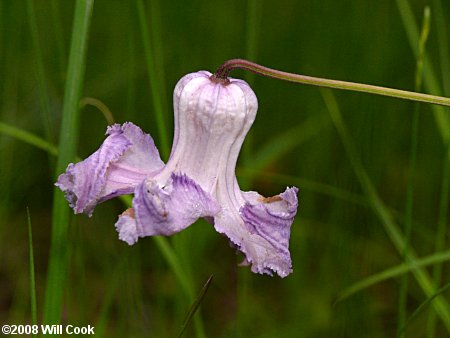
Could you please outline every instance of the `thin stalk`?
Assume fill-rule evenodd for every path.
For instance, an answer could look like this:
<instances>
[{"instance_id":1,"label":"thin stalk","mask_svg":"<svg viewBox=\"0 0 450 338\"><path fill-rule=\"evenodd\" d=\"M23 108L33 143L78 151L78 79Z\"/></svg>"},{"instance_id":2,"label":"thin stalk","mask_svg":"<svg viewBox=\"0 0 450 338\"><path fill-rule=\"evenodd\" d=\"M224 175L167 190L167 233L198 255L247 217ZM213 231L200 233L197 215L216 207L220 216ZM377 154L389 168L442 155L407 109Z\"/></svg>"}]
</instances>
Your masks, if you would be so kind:
<instances>
[{"instance_id":1,"label":"thin stalk","mask_svg":"<svg viewBox=\"0 0 450 338\"><path fill-rule=\"evenodd\" d=\"M260 22L261 0L247 0L247 5L245 19L245 52L244 52L246 59L253 60L257 60L257 50ZM246 166L250 166L253 162L252 161L253 147L254 140L252 128L247 135L241 151L241 157L242 161ZM240 187L244 190L248 190L252 185L252 177L239 178ZM254 83L254 73L245 73L245 79L251 87Z\"/></svg>"},{"instance_id":2,"label":"thin stalk","mask_svg":"<svg viewBox=\"0 0 450 338\"><path fill-rule=\"evenodd\" d=\"M449 61L450 53L448 45L448 36L447 31L448 25L441 2L440 0L433 0L433 4L436 27L441 72L441 76L443 91L446 96L450 95L450 81L448 77L450 69L450 63ZM435 239L435 250L440 252L445 246L446 233L448 218L449 189L450 173L450 139L445 142L446 153L443 162L440 201L439 200L438 223ZM434 312L430 312L427 327L427 336L431 338L436 337L436 317ZM434 280L437 286L441 285L443 264L437 264L432 271Z\"/></svg>"},{"instance_id":3,"label":"thin stalk","mask_svg":"<svg viewBox=\"0 0 450 338\"><path fill-rule=\"evenodd\" d=\"M433 0L432 3L434 10L434 15L436 27L436 31L438 42L438 47L440 63L442 87L443 87L443 91L446 96L450 95L450 81L448 76L450 73L450 59L449 61L450 51L448 41L449 41L448 30L448 21L445 16L445 12L443 8L441 0Z\"/></svg>"},{"instance_id":4,"label":"thin stalk","mask_svg":"<svg viewBox=\"0 0 450 338\"><path fill-rule=\"evenodd\" d=\"M416 171L419 119L420 106L417 102L414 107L411 130L410 155L410 159L409 163L410 173L408 179L408 183L406 195L405 220L405 246L403 255L403 259L407 255L410 245L412 226L413 221L414 183ZM419 42L419 52L416 63L415 86L415 91L420 91L422 87L423 70L425 47L430 29L430 9L428 6L424 8L423 23ZM407 304L408 284L408 275L404 275L401 280L399 294L399 308L397 326L397 337L403 337L403 328L405 324Z\"/></svg>"},{"instance_id":5,"label":"thin stalk","mask_svg":"<svg viewBox=\"0 0 450 338\"><path fill-rule=\"evenodd\" d=\"M247 11L245 29L246 29L245 44L245 56L247 60L256 60L258 52L259 31L261 18L262 0L247 0ZM254 73L249 73L251 74L246 74L246 80L250 85L253 84L254 78Z\"/></svg>"},{"instance_id":6,"label":"thin stalk","mask_svg":"<svg viewBox=\"0 0 450 338\"><path fill-rule=\"evenodd\" d=\"M247 70L257 74L281 80L297 83L337 89L353 91L385 96L414 101L428 103L445 106L450 106L450 98L425 94L389 88L350 82L313 77L285 72L265 67L243 59L233 59L226 62L218 68L216 72L212 77L213 80L219 81L227 83L230 71L237 68Z\"/></svg>"},{"instance_id":7,"label":"thin stalk","mask_svg":"<svg viewBox=\"0 0 450 338\"><path fill-rule=\"evenodd\" d=\"M394 220L393 216L378 194L370 178L362 164L352 139L343 120L336 100L331 91L322 89L321 92L328 109L333 122L337 130L348 156L356 176L370 205L374 212L379 218L389 238L398 252L402 255L405 245L405 239ZM431 278L425 269L417 267L412 272L417 282L427 297L431 297L436 291ZM450 333L450 305L444 297L438 296L433 301L433 307L441 319L447 331ZM417 257L412 247L405 256L406 263L415 264Z\"/></svg>"},{"instance_id":8,"label":"thin stalk","mask_svg":"<svg viewBox=\"0 0 450 338\"><path fill-rule=\"evenodd\" d=\"M64 44L64 37L63 26L61 20L61 13L60 6L61 2L57 0L51 0L51 13L52 23L54 30L56 45L57 57L59 65L59 71L62 73L66 66L66 52Z\"/></svg>"},{"instance_id":9,"label":"thin stalk","mask_svg":"<svg viewBox=\"0 0 450 338\"><path fill-rule=\"evenodd\" d=\"M433 299L450 289L450 283L448 283L436 291L432 296L427 298L426 300L422 302L406 321L403 328L401 330L401 334L403 334L406 329L411 322L415 319L428 304L430 304ZM428 338L433 337L428 335L427 335ZM433 330L432 334L434 335L435 333Z\"/></svg>"},{"instance_id":10,"label":"thin stalk","mask_svg":"<svg viewBox=\"0 0 450 338\"><path fill-rule=\"evenodd\" d=\"M255 170L263 170L273 163L289 153L292 149L296 148L305 143L331 125L329 118L324 114L317 114L310 117L302 123L284 131L278 135L274 135L266 140L265 143L259 146L255 149L254 154L249 160L249 164L245 163L245 167L249 167Z\"/></svg>"},{"instance_id":11,"label":"thin stalk","mask_svg":"<svg viewBox=\"0 0 450 338\"><path fill-rule=\"evenodd\" d=\"M23 40L22 30L23 14L21 3L17 2L11 3L12 7L5 14L6 8L2 7L7 3L0 1L0 36L3 36L0 46L0 65L0 76L2 80L2 87L0 97L0 115L2 120L12 123L17 123L18 118L19 88L19 77L20 79L19 71L22 65L22 58L17 57L16 53ZM1 165L0 186L0 196L2 196L2 203L0 203L0 218L5 219L5 215L10 209L14 173L13 171L16 151L15 150L16 144L7 142L4 138L0 138L0 161ZM0 228L0 234L6 228L7 224L1 221Z\"/></svg>"},{"instance_id":12,"label":"thin stalk","mask_svg":"<svg viewBox=\"0 0 450 338\"><path fill-rule=\"evenodd\" d=\"M244 337L249 320L250 303L249 293L252 288L252 279L246 269L238 269L237 276L236 299L237 297L236 330L236 337ZM258 52L257 48L260 28L260 10L262 6L262 0L246 0L245 31L245 56L247 59L256 60ZM242 161L247 166L253 165L254 135L251 129L246 138L242 148ZM247 190L251 187L254 179L251 175L246 177L239 177L239 182L242 189ZM247 73L245 78L250 85L254 85L254 73ZM241 260L239 256L236 259Z\"/></svg>"},{"instance_id":13,"label":"thin stalk","mask_svg":"<svg viewBox=\"0 0 450 338\"><path fill-rule=\"evenodd\" d=\"M446 244L446 235L448 218L447 218L449 199L450 164L450 145L447 143L447 153L443 160L443 171L441 185L441 191L439 203L439 209L438 222L435 239L435 250L440 251L444 249ZM437 288L442 283L442 271L443 267L442 264L437 264L432 271L433 278ZM428 325L428 330L427 337L435 337L435 331L436 321L435 314L430 314Z\"/></svg>"},{"instance_id":14,"label":"thin stalk","mask_svg":"<svg viewBox=\"0 0 450 338\"><path fill-rule=\"evenodd\" d=\"M152 41L149 34L149 27L145 13L146 13L143 0L137 0L137 8L139 23L143 41L145 58L147 65L148 76L150 91L152 98L154 111L156 119L157 129L160 136L161 143L160 152L163 159L167 159L169 152L169 139L167 131L165 113L164 115L163 100L160 85L158 81L158 73L154 55L154 49L152 45Z\"/></svg>"},{"instance_id":15,"label":"thin stalk","mask_svg":"<svg viewBox=\"0 0 450 338\"><path fill-rule=\"evenodd\" d=\"M342 301L351 296L374 285L378 284L387 280L395 278L411 272L418 268L425 267L432 265L437 265L441 263L450 261L450 250L437 253L421 258L417 258L414 262L405 262L372 275L348 287L338 294L335 303Z\"/></svg>"},{"instance_id":16,"label":"thin stalk","mask_svg":"<svg viewBox=\"0 0 450 338\"><path fill-rule=\"evenodd\" d=\"M111 125L115 123L113 115L108 106L101 101L97 99L89 97L84 97L84 98L80 100L80 105L82 109L85 105L89 105L93 106L99 110L101 112L105 119L108 125Z\"/></svg>"},{"instance_id":17,"label":"thin stalk","mask_svg":"<svg viewBox=\"0 0 450 338\"><path fill-rule=\"evenodd\" d=\"M30 293L31 317L32 325L37 325L37 311L36 288L35 276L34 257L33 243L32 230L30 212L27 206L27 214L28 230L29 252L29 262L30 284ZM37 335L33 333L33 337L37 337Z\"/></svg>"},{"instance_id":18,"label":"thin stalk","mask_svg":"<svg viewBox=\"0 0 450 338\"><path fill-rule=\"evenodd\" d=\"M7 135L43 150L53 155L57 155L58 149L52 144L40 137L34 134L14 126L1 122L0 123L0 133Z\"/></svg>"},{"instance_id":19,"label":"thin stalk","mask_svg":"<svg viewBox=\"0 0 450 338\"><path fill-rule=\"evenodd\" d=\"M177 337L181 338L183 334L189 323L199 308L208 290L213 278L213 274L212 276L211 274L205 283L195 301L192 305L187 315L185 320L182 325L180 332Z\"/></svg>"},{"instance_id":20,"label":"thin stalk","mask_svg":"<svg viewBox=\"0 0 450 338\"><path fill-rule=\"evenodd\" d=\"M415 18L408 0L396 0L397 7L408 38L408 40L416 58L419 53L417 41L419 41L419 27L415 20ZM432 108L436 124L444 142L446 145L450 140L450 119L446 110L442 107L437 105L433 105ZM443 91L440 87L439 82L437 79L433 66L425 52L424 59L424 85L428 92L438 95L442 95ZM448 72L443 75L444 81L448 81ZM443 42L444 46L448 44L448 39ZM444 95L449 95L449 92ZM434 12L437 14L437 10ZM443 29L447 29L447 25L446 27Z\"/></svg>"},{"instance_id":21,"label":"thin stalk","mask_svg":"<svg viewBox=\"0 0 450 338\"><path fill-rule=\"evenodd\" d=\"M127 56L128 60L127 65L127 84L126 107L126 116L131 120L135 120L136 114L136 71L137 67L136 62L136 40L134 26L130 23L128 26L128 48ZM130 16L130 21L134 19Z\"/></svg>"},{"instance_id":22,"label":"thin stalk","mask_svg":"<svg viewBox=\"0 0 450 338\"><path fill-rule=\"evenodd\" d=\"M36 14L33 0L27 0L28 21L30 29L30 33L32 40L34 53L36 77L38 82L39 94L40 107L46 138L50 141L54 140L53 134L51 126L50 107L49 91L48 90L44 67L42 48L41 47L36 19Z\"/></svg>"},{"instance_id":23,"label":"thin stalk","mask_svg":"<svg viewBox=\"0 0 450 338\"><path fill-rule=\"evenodd\" d=\"M76 156L76 147L78 135L79 115L79 107L85 68L88 32L92 13L94 0L77 0L75 8L70 52L64 98L57 165L55 173L58 175L65 170L69 162L74 161ZM69 260L68 253L68 230L70 211L62 192L54 188L52 224L51 244L45 296L44 313L44 324L58 324L61 319L64 292L66 288L67 269Z\"/></svg>"}]
</instances>

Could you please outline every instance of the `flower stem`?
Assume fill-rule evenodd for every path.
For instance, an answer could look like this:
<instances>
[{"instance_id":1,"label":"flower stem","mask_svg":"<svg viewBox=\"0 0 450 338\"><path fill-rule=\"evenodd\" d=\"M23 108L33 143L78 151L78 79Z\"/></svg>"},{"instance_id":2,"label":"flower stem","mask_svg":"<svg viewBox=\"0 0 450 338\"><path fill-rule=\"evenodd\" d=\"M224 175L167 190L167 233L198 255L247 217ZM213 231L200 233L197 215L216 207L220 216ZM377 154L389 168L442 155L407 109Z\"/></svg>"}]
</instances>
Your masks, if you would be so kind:
<instances>
[{"instance_id":1,"label":"flower stem","mask_svg":"<svg viewBox=\"0 0 450 338\"><path fill-rule=\"evenodd\" d=\"M336 80L326 79L302 75L285 72L265 67L244 59L233 59L227 61L218 68L216 72L212 77L217 80L226 82L230 72L234 69L238 68L250 71L257 74L277 79L298 83L338 89L354 91L393 97L403 99L414 101L430 103L445 106L450 106L450 98L425 94L377 86L363 84Z\"/></svg>"}]
</instances>

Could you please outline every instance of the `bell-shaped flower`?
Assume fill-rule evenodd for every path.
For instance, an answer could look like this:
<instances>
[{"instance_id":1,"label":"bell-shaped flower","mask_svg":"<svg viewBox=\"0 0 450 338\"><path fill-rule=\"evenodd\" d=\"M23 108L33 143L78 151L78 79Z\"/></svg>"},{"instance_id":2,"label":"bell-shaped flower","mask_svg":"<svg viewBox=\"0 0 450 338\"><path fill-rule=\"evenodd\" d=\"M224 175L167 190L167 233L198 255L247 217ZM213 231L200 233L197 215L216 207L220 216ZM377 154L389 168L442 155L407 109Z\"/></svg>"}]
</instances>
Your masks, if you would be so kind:
<instances>
[{"instance_id":1,"label":"bell-shaped flower","mask_svg":"<svg viewBox=\"0 0 450 338\"><path fill-rule=\"evenodd\" d=\"M108 136L98 150L82 162L69 165L56 184L64 193L75 213L84 213L91 215L96 204L120 195L134 193L132 207L121 214L116 224L120 239L132 245L141 237L156 235L169 235L179 232L202 217L212 223L217 231L227 236L237 249L245 255L245 263L250 265L253 272L270 274L274 271L283 278L292 271L289 249L290 228L297 210L297 188L288 188L281 194L267 198L253 191L245 192L240 190L235 174L235 167L243 141L256 116L257 108L256 96L246 82L237 79L217 80L206 70L186 75L178 83L174 92L174 118L175 126L173 146L168 162L164 166L152 138L132 123L110 126L107 130Z\"/></svg>"}]
</instances>

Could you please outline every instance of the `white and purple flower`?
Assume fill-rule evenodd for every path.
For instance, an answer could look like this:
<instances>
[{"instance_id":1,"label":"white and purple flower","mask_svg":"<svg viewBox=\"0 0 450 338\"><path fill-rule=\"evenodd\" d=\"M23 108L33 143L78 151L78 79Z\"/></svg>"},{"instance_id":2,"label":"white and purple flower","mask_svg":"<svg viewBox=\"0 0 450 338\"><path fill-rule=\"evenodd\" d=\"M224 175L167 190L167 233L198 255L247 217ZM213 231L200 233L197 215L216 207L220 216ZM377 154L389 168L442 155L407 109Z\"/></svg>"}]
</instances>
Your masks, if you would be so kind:
<instances>
[{"instance_id":1,"label":"white and purple flower","mask_svg":"<svg viewBox=\"0 0 450 338\"><path fill-rule=\"evenodd\" d=\"M216 230L225 235L246 256L245 260L253 272L272 275L273 271L284 278L292 271L289 249L290 228L297 210L297 187L288 188L281 194L267 198L255 192L244 192L240 190L235 174L236 163L242 143L256 116L257 108L257 97L245 81L234 79L223 81L212 78L209 72L201 71L186 75L178 83L174 92L175 132L172 150L167 164L163 163L152 138L132 123L116 124L107 129L108 136L98 150L82 162L69 165L65 173L60 175L56 184L64 193L75 213L85 213L90 216L97 204L120 195L134 193L133 207L122 213L115 225L120 239L132 245L141 237L156 235L169 235L179 232L202 217L213 223Z\"/></svg>"}]
</instances>

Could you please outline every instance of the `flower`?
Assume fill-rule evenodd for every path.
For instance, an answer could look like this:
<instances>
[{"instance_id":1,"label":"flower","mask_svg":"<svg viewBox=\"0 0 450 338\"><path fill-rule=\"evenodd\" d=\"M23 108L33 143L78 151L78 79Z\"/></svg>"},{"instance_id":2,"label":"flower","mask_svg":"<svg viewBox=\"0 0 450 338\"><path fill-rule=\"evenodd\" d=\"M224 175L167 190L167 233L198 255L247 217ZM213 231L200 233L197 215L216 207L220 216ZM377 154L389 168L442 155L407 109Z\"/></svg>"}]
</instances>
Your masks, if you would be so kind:
<instances>
[{"instance_id":1,"label":"flower","mask_svg":"<svg viewBox=\"0 0 450 338\"><path fill-rule=\"evenodd\" d=\"M292 271L289 249L290 228L297 210L297 187L288 188L281 194L267 198L253 191L245 192L240 190L235 174L236 163L242 143L256 116L257 108L257 97L245 81L231 78L225 81L213 78L209 72L201 71L186 75L177 84L174 93L175 130L172 150L168 162L164 165L152 138L132 123L116 124L107 128L108 136L98 150L82 162L69 165L65 173L59 176L56 185L62 190L75 213L85 213L91 215L96 205L104 201L123 194L134 193L132 207L121 214L115 226L120 239L132 245L141 237L157 235L169 235L179 232L202 217L212 223L217 231L227 236L230 240L245 256L244 264L250 265L253 272L270 274L274 271L283 278Z\"/></svg>"}]
</instances>

